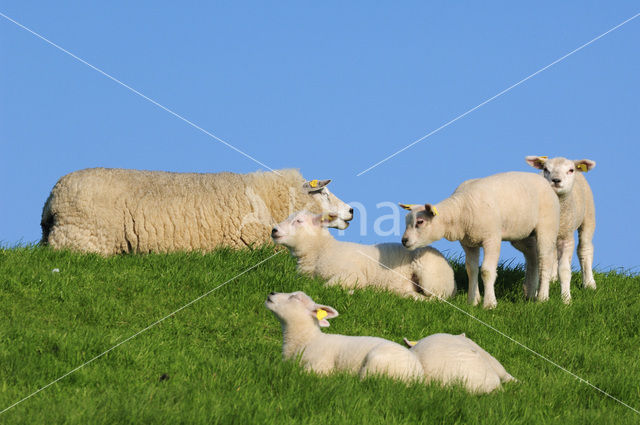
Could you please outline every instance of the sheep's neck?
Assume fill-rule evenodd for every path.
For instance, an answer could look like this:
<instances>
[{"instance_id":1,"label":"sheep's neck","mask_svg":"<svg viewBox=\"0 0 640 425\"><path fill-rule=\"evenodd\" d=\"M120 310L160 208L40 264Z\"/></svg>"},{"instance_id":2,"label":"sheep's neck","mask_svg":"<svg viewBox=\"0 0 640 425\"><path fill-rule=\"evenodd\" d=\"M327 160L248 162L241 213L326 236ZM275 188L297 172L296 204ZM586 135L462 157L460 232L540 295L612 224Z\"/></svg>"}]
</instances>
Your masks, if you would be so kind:
<instances>
[{"instance_id":1,"label":"sheep's neck","mask_svg":"<svg viewBox=\"0 0 640 425\"><path fill-rule=\"evenodd\" d=\"M322 333L316 325L310 325L309 323L301 324L288 324L282 323L283 341L283 355L286 360L302 352L309 343L311 341L321 335Z\"/></svg>"},{"instance_id":2,"label":"sheep's neck","mask_svg":"<svg viewBox=\"0 0 640 425\"><path fill-rule=\"evenodd\" d=\"M462 213L462 208L459 200L453 197L450 197L437 204L436 208L438 211L439 219L441 220L443 231L442 237L443 237L450 241L455 241L463 239L465 234Z\"/></svg>"}]
</instances>

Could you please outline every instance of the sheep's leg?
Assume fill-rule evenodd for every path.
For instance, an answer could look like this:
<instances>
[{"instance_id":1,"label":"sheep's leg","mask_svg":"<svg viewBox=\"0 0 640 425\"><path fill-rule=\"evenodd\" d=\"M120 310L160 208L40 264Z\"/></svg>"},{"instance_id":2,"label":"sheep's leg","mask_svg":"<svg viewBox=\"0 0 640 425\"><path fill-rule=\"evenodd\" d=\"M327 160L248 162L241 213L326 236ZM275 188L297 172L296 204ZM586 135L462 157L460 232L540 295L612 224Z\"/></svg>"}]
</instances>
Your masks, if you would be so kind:
<instances>
[{"instance_id":1,"label":"sheep's leg","mask_svg":"<svg viewBox=\"0 0 640 425\"><path fill-rule=\"evenodd\" d=\"M549 285L552 272L552 268L555 263L556 252L557 232L551 231L546 231L539 228L535 230L537 234L536 236L538 257L538 261L540 280L540 284L537 296L538 301L547 301L549 296Z\"/></svg>"},{"instance_id":2,"label":"sheep's leg","mask_svg":"<svg viewBox=\"0 0 640 425\"><path fill-rule=\"evenodd\" d=\"M530 237L526 239L517 241L512 241L511 244L523 254L525 258L526 269L525 276L525 280L523 286L525 297L526 299L531 300L535 298L536 293L538 286L538 281L539 277L538 270L538 258L535 237Z\"/></svg>"},{"instance_id":3,"label":"sheep's leg","mask_svg":"<svg viewBox=\"0 0 640 425\"><path fill-rule=\"evenodd\" d=\"M499 259L501 239L483 241L484 258L481 267L481 274L484 285L484 300L483 307L486 309L491 309L497 307L497 302L494 290L494 286L497 275L497 268Z\"/></svg>"},{"instance_id":4,"label":"sheep's leg","mask_svg":"<svg viewBox=\"0 0 640 425\"><path fill-rule=\"evenodd\" d=\"M592 266L593 260L593 254L594 250L592 241L594 230L593 226L587 226L583 225L578 230L579 239L578 250L577 252L581 267L582 272L583 286L593 289L596 289L596 283L593 276Z\"/></svg>"},{"instance_id":5,"label":"sheep's leg","mask_svg":"<svg viewBox=\"0 0 640 425\"><path fill-rule=\"evenodd\" d=\"M480 247L469 247L462 245L465 252L465 266L468 277L469 284L468 291L468 300L469 304L476 305L478 304L481 298L478 285L479 255Z\"/></svg>"},{"instance_id":6,"label":"sheep's leg","mask_svg":"<svg viewBox=\"0 0 640 425\"><path fill-rule=\"evenodd\" d=\"M572 235L565 239L558 239L557 243L558 257L558 272L560 280L561 292L563 302L566 304L570 303L571 299L570 289L571 271L571 260L573 255L574 243L574 239Z\"/></svg>"}]
</instances>

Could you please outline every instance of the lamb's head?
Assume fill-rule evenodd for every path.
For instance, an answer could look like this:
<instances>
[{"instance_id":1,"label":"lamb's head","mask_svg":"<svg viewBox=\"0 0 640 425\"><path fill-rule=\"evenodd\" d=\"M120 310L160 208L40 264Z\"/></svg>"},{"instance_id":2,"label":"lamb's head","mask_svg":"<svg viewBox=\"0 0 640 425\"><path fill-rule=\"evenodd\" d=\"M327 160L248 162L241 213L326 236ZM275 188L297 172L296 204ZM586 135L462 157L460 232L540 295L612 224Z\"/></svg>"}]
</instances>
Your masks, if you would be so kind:
<instances>
[{"instance_id":1,"label":"lamb's head","mask_svg":"<svg viewBox=\"0 0 640 425\"><path fill-rule=\"evenodd\" d=\"M412 205L400 204L401 207L410 211L405 220L406 227L402 239L402 243L407 249L412 250L426 246L444 237L444 225L436 208L430 204L418 205Z\"/></svg>"},{"instance_id":2,"label":"lamb's head","mask_svg":"<svg viewBox=\"0 0 640 425\"><path fill-rule=\"evenodd\" d=\"M326 227L336 227L331 225L338 219L337 215L329 213L321 214L313 214L307 211L301 211L293 214L273 228L271 235L274 242L285 246L291 249L296 249L308 241L312 241L320 237L331 237Z\"/></svg>"},{"instance_id":3,"label":"lamb's head","mask_svg":"<svg viewBox=\"0 0 640 425\"><path fill-rule=\"evenodd\" d=\"M321 327L330 327L328 319L338 316L338 312L332 307L315 303L310 297L303 292L299 291L291 293L270 293L265 303L266 308L273 312L281 323L286 326L293 325L313 325Z\"/></svg>"},{"instance_id":4,"label":"lamb's head","mask_svg":"<svg viewBox=\"0 0 640 425\"><path fill-rule=\"evenodd\" d=\"M588 159L576 160L571 160L561 157L557 157L550 159L544 156L527 156L526 160L528 164L535 168L542 170L544 178L549 181L554 191L560 196L567 194L572 191L577 171L586 172L594 168L596 164L594 161Z\"/></svg>"},{"instance_id":5,"label":"lamb's head","mask_svg":"<svg viewBox=\"0 0 640 425\"><path fill-rule=\"evenodd\" d=\"M313 180L304 182L302 189L305 194L311 198L308 206L304 207L314 211L335 215L336 219L331 222L329 227L334 227L342 230L346 229L353 218L353 208L342 201L329 191L327 186L332 180Z\"/></svg>"}]
</instances>

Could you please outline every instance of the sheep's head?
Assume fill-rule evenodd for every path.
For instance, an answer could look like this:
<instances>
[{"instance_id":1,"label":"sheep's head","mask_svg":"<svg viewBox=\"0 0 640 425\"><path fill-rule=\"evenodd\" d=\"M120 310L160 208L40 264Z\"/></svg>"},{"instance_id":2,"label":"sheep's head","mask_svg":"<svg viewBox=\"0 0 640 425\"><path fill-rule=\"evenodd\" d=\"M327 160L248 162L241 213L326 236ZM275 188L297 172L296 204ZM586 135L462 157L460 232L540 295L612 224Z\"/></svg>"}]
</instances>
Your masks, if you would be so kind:
<instances>
[{"instance_id":1,"label":"sheep's head","mask_svg":"<svg viewBox=\"0 0 640 425\"><path fill-rule=\"evenodd\" d=\"M307 211L301 211L293 214L273 228L271 235L274 242L285 246L294 249L306 241L310 240L321 235L325 235L330 236L326 228L329 227L335 227L334 222L339 219L337 215L329 213L321 214L313 214Z\"/></svg>"},{"instance_id":2,"label":"sheep's head","mask_svg":"<svg viewBox=\"0 0 640 425\"><path fill-rule=\"evenodd\" d=\"M270 293L265 303L266 308L273 312L276 317L284 324L297 324L314 323L321 327L330 327L328 319L338 316L338 312L332 307L315 303L310 297L303 292L299 291L291 293Z\"/></svg>"},{"instance_id":3,"label":"sheep's head","mask_svg":"<svg viewBox=\"0 0 640 425\"><path fill-rule=\"evenodd\" d=\"M410 205L400 204L400 206L410 211L405 220L406 227L402 239L402 243L407 249L412 250L426 246L440 239L444 236L444 228L438 212L436 208L430 204L418 205Z\"/></svg>"},{"instance_id":4,"label":"sheep's head","mask_svg":"<svg viewBox=\"0 0 640 425\"><path fill-rule=\"evenodd\" d=\"M527 156L526 160L528 164L535 168L542 170L544 178L550 182L551 186L556 193L561 196L571 192L575 181L576 172L586 172L594 168L596 164L594 161L588 159L576 160L570 160L562 157L558 157L550 159L544 156Z\"/></svg>"},{"instance_id":5,"label":"sheep's head","mask_svg":"<svg viewBox=\"0 0 640 425\"><path fill-rule=\"evenodd\" d=\"M326 214L334 214L336 217L328 227L334 227L342 230L346 229L353 218L353 208L349 205L345 203L331 193L327 187L331 180L314 180L308 181L303 184L302 189L307 195L311 197L311 202L315 208L309 208L313 210L318 210Z\"/></svg>"}]
</instances>

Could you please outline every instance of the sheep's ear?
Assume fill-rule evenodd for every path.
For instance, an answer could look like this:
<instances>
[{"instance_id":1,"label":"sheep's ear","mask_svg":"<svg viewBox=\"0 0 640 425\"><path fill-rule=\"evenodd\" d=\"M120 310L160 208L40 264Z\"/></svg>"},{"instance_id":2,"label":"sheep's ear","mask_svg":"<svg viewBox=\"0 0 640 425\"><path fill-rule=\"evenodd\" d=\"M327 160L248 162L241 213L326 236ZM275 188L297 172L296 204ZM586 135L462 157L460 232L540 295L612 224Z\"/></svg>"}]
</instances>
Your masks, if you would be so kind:
<instances>
[{"instance_id":1,"label":"sheep's ear","mask_svg":"<svg viewBox=\"0 0 640 425\"><path fill-rule=\"evenodd\" d=\"M338 312L330 306L315 304L313 308L310 313L313 317L317 319L320 327L329 327L330 325L328 319L334 318L334 317L338 316Z\"/></svg>"},{"instance_id":2,"label":"sheep's ear","mask_svg":"<svg viewBox=\"0 0 640 425\"><path fill-rule=\"evenodd\" d=\"M305 182L303 185L303 190L304 188L307 192L311 192L320 190L329 184L331 181L330 179L324 180L319 180L316 179Z\"/></svg>"},{"instance_id":3,"label":"sheep's ear","mask_svg":"<svg viewBox=\"0 0 640 425\"><path fill-rule=\"evenodd\" d=\"M543 169L546 162L548 158L547 156L527 156L525 159L528 164L533 167L539 169Z\"/></svg>"},{"instance_id":4,"label":"sheep's ear","mask_svg":"<svg viewBox=\"0 0 640 425\"><path fill-rule=\"evenodd\" d=\"M584 159L580 160L575 160L574 162L575 168L583 172L585 172L589 171L594 168L596 164L595 161L594 161L587 159Z\"/></svg>"},{"instance_id":5,"label":"sheep's ear","mask_svg":"<svg viewBox=\"0 0 640 425\"><path fill-rule=\"evenodd\" d=\"M406 338L403 338L403 341L408 348L410 348L416 345L418 343L415 341L411 341Z\"/></svg>"},{"instance_id":6,"label":"sheep's ear","mask_svg":"<svg viewBox=\"0 0 640 425\"><path fill-rule=\"evenodd\" d=\"M438 215L439 214L438 211L435 206L434 206L430 204L425 204L425 213L426 213L428 217L434 217Z\"/></svg>"}]
</instances>

